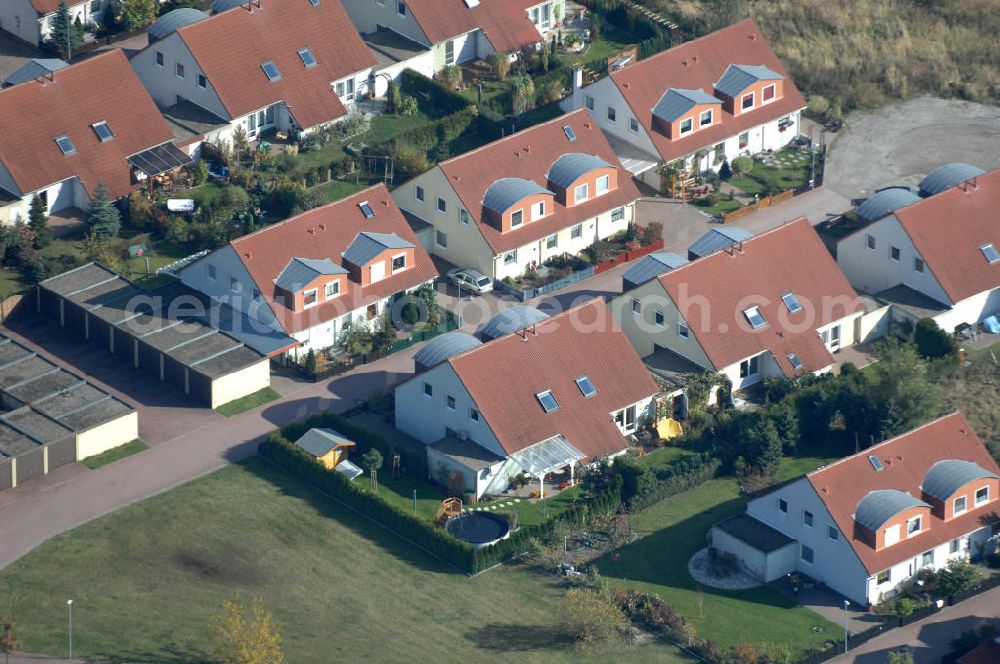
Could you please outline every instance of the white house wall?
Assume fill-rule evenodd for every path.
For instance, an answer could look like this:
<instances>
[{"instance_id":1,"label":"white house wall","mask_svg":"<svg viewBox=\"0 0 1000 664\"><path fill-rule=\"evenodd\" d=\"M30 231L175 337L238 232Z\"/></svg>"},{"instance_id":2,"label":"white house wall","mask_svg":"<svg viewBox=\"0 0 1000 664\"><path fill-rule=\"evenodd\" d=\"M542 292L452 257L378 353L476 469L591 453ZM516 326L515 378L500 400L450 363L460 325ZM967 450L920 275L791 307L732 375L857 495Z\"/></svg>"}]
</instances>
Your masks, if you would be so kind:
<instances>
[{"instance_id":1,"label":"white house wall","mask_svg":"<svg viewBox=\"0 0 1000 664\"><path fill-rule=\"evenodd\" d=\"M447 429L466 433L469 438L500 457L508 456L481 414L478 423L470 419L470 409L476 406L468 392L449 363L446 361L402 384L395 391L395 427L429 445L445 437ZM424 394L424 382L432 385L432 397ZM447 396L455 398L455 409L448 409Z\"/></svg>"},{"instance_id":2,"label":"white house wall","mask_svg":"<svg viewBox=\"0 0 1000 664\"><path fill-rule=\"evenodd\" d=\"M431 44L409 10L401 17L397 11L396 0L343 0L342 4L351 21L360 33L364 34L376 32L377 26L387 27L401 35L428 46Z\"/></svg>"},{"instance_id":3,"label":"white house wall","mask_svg":"<svg viewBox=\"0 0 1000 664\"><path fill-rule=\"evenodd\" d=\"M408 68L429 78L434 75L434 54L430 49L408 59L378 70L375 77L375 93L377 97L384 97L387 92L388 84L385 75L398 83L400 74Z\"/></svg>"},{"instance_id":4,"label":"white house wall","mask_svg":"<svg viewBox=\"0 0 1000 664\"><path fill-rule=\"evenodd\" d=\"M693 329L686 340L678 336L678 323L684 320L673 301L665 291L658 280L652 279L639 287L613 299L609 304L613 315L639 355L644 358L654 353L657 346L671 350L708 371L714 370L714 366L697 340ZM655 312L661 312L664 316L664 324L661 328L655 324ZM639 299L640 311L638 315L632 312L632 299Z\"/></svg>"},{"instance_id":5,"label":"white house wall","mask_svg":"<svg viewBox=\"0 0 1000 664\"><path fill-rule=\"evenodd\" d=\"M831 525L836 529L836 524L807 479L801 478L796 481L749 502L747 506L747 513L796 541L813 549L814 553L813 564L802 561L801 548L796 556L796 569L812 578L823 582L829 587L863 606L867 603L868 574L843 534L837 529L838 539L830 539L828 530ZM813 527L806 526L803 518L804 510L813 513ZM788 506L787 515L779 510L779 499L786 499Z\"/></svg>"},{"instance_id":6,"label":"white house wall","mask_svg":"<svg viewBox=\"0 0 1000 664\"><path fill-rule=\"evenodd\" d=\"M629 129L630 119L637 118L610 76L607 76L588 86L576 89L561 105L566 112L588 107L586 101L588 95L593 98L593 109L589 112L604 133L627 142L652 155L658 154L655 145L640 122L636 133ZM608 120L608 106L615 109L616 121L612 122Z\"/></svg>"},{"instance_id":7,"label":"white house wall","mask_svg":"<svg viewBox=\"0 0 1000 664\"><path fill-rule=\"evenodd\" d=\"M842 239L837 246L837 262L853 286L861 292L874 293L902 284L945 304L952 303L933 274L929 265L925 264L923 274L914 270L914 258L922 258L894 215L890 215ZM890 247L897 247L900 251L900 261L890 259ZM868 234L875 237L875 249L869 249L867 242Z\"/></svg>"},{"instance_id":8,"label":"white house wall","mask_svg":"<svg viewBox=\"0 0 1000 664\"><path fill-rule=\"evenodd\" d=\"M970 324L975 324L992 315L1000 314L1000 286L990 291L984 291L961 301L957 303L948 311L933 317L940 328L951 333L959 325L963 323Z\"/></svg>"},{"instance_id":9,"label":"white house wall","mask_svg":"<svg viewBox=\"0 0 1000 664\"><path fill-rule=\"evenodd\" d=\"M198 86L198 75L202 73L193 56L178 34L174 33L168 37L153 44L139 52L131 61L133 69L157 105L162 109L177 103L179 97L186 99L223 119L231 119L229 113L222 103L209 80L204 89ZM176 65L179 61L184 67L185 76L181 78L176 75ZM162 67L156 64L156 52L163 52L164 63Z\"/></svg>"},{"instance_id":10,"label":"white house wall","mask_svg":"<svg viewBox=\"0 0 1000 664\"><path fill-rule=\"evenodd\" d=\"M36 12L28 0L3 0L0 4L0 29L12 34L22 40L32 44L38 44L40 40L40 22Z\"/></svg>"}]
</instances>

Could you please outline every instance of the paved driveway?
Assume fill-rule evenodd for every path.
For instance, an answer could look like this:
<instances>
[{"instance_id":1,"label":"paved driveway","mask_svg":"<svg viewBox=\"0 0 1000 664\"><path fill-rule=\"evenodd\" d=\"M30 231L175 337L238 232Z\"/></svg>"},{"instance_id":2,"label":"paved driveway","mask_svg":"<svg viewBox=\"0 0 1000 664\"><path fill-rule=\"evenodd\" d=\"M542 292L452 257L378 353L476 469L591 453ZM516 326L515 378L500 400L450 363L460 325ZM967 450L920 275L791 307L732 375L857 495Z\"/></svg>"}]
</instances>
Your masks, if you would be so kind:
<instances>
[{"instance_id":1,"label":"paved driveway","mask_svg":"<svg viewBox=\"0 0 1000 664\"><path fill-rule=\"evenodd\" d=\"M923 97L864 112L855 112L848 117L846 126L832 143L826 166L826 186L848 198L868 197L876 188L893 184L915 184L936 166L953 161L961 161L989 170L1000 167L1000 109L964 101Z\"/></svg>"}]
</instances>

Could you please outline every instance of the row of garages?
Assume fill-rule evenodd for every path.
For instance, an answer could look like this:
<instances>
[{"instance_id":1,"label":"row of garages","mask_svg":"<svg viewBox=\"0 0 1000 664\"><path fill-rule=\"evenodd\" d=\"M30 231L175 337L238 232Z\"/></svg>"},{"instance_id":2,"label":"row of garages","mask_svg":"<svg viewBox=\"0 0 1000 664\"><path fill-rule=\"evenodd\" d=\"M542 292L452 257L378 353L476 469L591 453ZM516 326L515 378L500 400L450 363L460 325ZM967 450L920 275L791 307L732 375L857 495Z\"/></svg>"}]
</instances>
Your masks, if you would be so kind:
<instances>
[{"instance_id":1,"label":"row of garages","mask_svg":"<svg viewBox=\"0 0 1000 664\"><path fill-rule=\"evenodd\" d=\"M138 437L138 420L136 411L129 405L77 375L64 369L41 357L28 348L0 334L0 405L4 411L0 416L0 490L13 487L57 468L122 445Z\"/></svg>"},{"instance_id":2,"label":"row of garages","mask_svg":"<svg viewBox=\"0 0 1000 664\"><path fill-rule=\"evenodd\" d=\"M199 402L212 408L257 391L270 385L270 368L268 358L237 339L191 316L183 318L165 316L172 303L133 284L116 273L97 264L92 263L49 279L38 285L36 309L54 319L62 328L74 331L118 357L129 366L147 371L162 381L171 383Z\"/></svg>"}]
</instances>

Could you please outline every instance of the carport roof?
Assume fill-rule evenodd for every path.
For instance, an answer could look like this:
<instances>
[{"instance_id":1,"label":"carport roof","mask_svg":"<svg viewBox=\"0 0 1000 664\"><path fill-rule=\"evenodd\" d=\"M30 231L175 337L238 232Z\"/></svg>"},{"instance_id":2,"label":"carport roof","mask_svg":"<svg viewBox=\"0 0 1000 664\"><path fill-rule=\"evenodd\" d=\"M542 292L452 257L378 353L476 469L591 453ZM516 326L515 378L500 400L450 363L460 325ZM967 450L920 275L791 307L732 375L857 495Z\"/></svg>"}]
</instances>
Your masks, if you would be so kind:
<instances>
[{"instance_id":1,"label":"carport roof","mask_svg":"<svg viewBox=\"0 0 1000 664\"><path fill-rule=\"evenodd\" d=\"M23 407L3 414L0 419L3 423L42 444L65 438L73 433L69 428L45 415L29 407Z\"/></svg>"},{"instance_id":2,"label":"carport roof","mask_svg":"<svg viewBox=\"0 0 1000 664\"><path fill-rule=\"evenodd\" d=\"M243 341L195 318L167 319L152 310L156 302L150 293L110 270L96 263L91 263L41 282L41 287L85 309L91 314L115 326L124 333L167 355L191 370L206 376L210 379L245 368L264 359L263 353L245 347ZM169 309L168 298L160 298L158 310Z\"/></svg>"},{"instance_id":3,"label":"carport roof","mask_svg":"<svg viewBox=\"0 0 1000 664\"><path fill-rule=\"evenodd\" d=\"M0 457L13 457L30 452L38 448L39 444L23 434L9 426L5 424L0 424Z\"/></svg>"},{"instance_id":4,"label":"carport roof","mask_svg":"<svg viewBox=\"0 0 1000 664\"><path fill-rule=\"evenodd\" d=\"M766 554L776 551L795 541L768 525L745 513L741 513L719 523L715 527L759 551Z\"/></svg>"}]
</instances>

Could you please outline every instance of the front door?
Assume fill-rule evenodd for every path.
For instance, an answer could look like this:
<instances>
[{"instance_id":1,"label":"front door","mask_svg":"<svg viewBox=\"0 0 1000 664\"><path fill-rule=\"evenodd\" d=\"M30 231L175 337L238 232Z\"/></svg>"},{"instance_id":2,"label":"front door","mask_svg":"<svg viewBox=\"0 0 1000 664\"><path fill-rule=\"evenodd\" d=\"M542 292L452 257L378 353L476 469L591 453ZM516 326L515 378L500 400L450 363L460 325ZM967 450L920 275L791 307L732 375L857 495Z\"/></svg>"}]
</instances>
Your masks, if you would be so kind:
<instances>
[{"instance_id":1,"label":"front door","mask_svg":"<svg viewBox=\"0 0 1000 664\"><path fill-rule=\"evenodd\" d=\"M840 325L835 325L828 330L824 330L821 334L821 337L824 343L831 352L838 350L840 349L841 333Z\"/></svg>"}]
</instances>

